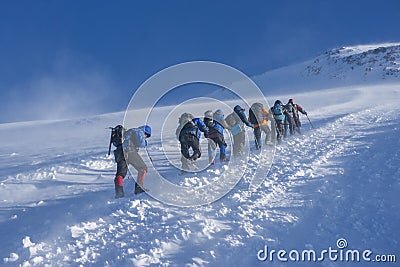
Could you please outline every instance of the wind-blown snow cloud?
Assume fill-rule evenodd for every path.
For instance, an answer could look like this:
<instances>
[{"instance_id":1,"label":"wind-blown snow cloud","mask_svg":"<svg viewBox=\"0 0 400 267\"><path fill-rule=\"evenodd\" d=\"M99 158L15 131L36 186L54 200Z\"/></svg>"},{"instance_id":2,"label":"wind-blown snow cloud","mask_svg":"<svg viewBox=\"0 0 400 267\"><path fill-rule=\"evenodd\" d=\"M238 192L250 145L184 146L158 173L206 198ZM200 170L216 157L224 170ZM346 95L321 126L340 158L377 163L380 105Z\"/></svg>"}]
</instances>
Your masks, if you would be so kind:
<instances>
[{"instance_id":1,"label":"wind-blown snow cloud","mask_svg":"<svg viewBox=\"0 0 400 267\"><path fill-rule=\"evenodd\" d=\"M25 83L15 86L10 94L9 100L1 120L10 122L24 120L58 119L97 114L103 111L112 90L115 87L111 77L106 70L84 60L78 60L77 56L70 52L64 52L57 57L51 70L41 73L31 80Z\"/></svg>"}]
</instances>

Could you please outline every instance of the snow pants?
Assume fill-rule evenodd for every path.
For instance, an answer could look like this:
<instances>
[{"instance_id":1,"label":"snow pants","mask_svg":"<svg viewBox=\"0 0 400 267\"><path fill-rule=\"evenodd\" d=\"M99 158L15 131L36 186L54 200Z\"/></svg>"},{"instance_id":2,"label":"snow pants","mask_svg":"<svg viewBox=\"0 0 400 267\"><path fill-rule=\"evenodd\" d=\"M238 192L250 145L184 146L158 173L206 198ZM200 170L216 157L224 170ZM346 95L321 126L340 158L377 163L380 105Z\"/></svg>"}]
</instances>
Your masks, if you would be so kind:
<instances>
[{"instance_id":1,"label":"snow pants","mask_svg":"<svg viewBox=\"0 0 400 267\"><path fill-rule=\"evenodd\" d=\"M245 144L245 132L243 131L233 136L233 155L236 157L243 155L244 151L243 151Z\"/></svg>"},{"instance_id":2,"label":"snow pants","mask_svg":"<svg viewBox=\"0 0 400 267\"><path fill-rule=\"evenodd\" d=\"M271 142L271 131L268 125L265 124L254 128L254 133L256 149L261 149L261 137L263 131L266 135L264 143L266 144L269 142Z\"/></svg>"},{"instance_id":3,"label":"snow pants","mask_svg":"<svg viewBox=\"0 0 400 267\"><path fill-rule=\"evenodd\" d=\"M283 120L275 120L277 136L277 140L278 142L282 141L282 139L285 135L285 126L284 128L285 121Z\"/></svg>"},{"instance_id":4,"label":"snow pants","mask_svg":"<svg viewBox=\"0 0 400 267\"><path fill-rule=\"evenodd\" d=\"M301 134L301 129L300 131L301 126L301 122L299 116L298 116L294 118L295 126L295 131L299 134Z\"/></svg>"},{"instance_id":5,"label":"snow pants","mask_svg":"<svg viewBox=\"0 0 400 267\"><path fill-rule=\"evenodd\" d=\"M182 169L185 170L189 170L189 166L193 164L195 160L196 160L201 157L201 152L200 148L199 139L191 134L186 134L181 136L180 141L182 158L181 156ZM192 148L194 154L190 155L190 148Z\"/></svg>"},{"instance_id":6,"label":"snow pants","mask_svg":"<svg viewBox=\"0 0 400 267\"><path fill-rule=\"evenodd\" d=\"M147 172L147 167L145 163L141 157L136 149L131 150L126 153L126 159L122 148L117 148L114 152L115 162L117 163L117 167L116 178L115 183L120 186L122 186L122 179L126 176L128 169L128 164L132 165L138 172L137 182L143 185L145 176Z\"/></svg>"},{"instance_id":7,"label":"snow pants","mask_svg":"<svg viewBox=\"0 0 400 267\"><path fill-rule=\"evenodd\" d=\"M199 140L198 138L190 134L186 134L182 136L181 136L180 140L181 148L181 153L186 159L191 160L196 160L201 157L201 153L200 149ZM189 149L192 148L194 154L190 155Z\"/></svg>"},{"instance_id":8,"label":"snow pants","mask_svg":"<svg viewBox=\"0 0 400 267\"><path fill-rule=\"evenodd\" d=\"M209 161L211 164L214 160L215 156L215 151L217 147L218 146L220 150L220 161L224 162L225 160L226 162L226 149L227 145L222 134L218 133L217 134L209 136L208 139L208 151Z\"/></svg>"},{"instance_id":9,"label":"snow pants","mask_svg":"<svg viewBox=\"0 0 400 267\"><path fill-rule=\"evenodd\" d=\"M285 137L287 137L288 129L289 127L289 132L291 136L294 135L296 127L295 121L293 117L291 116L286 116L285 123Z\"/></svg>"}]
</instances>

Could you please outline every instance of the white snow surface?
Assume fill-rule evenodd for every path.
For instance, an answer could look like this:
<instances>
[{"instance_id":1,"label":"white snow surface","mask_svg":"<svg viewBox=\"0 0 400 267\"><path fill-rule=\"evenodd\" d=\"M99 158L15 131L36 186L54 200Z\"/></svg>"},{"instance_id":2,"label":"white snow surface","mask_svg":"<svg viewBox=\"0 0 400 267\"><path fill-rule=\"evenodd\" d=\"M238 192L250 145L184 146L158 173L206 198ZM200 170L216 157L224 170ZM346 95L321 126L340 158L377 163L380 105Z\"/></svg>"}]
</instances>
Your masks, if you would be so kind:
<instances>
[{"instance_id":1,"label":"white snow surface","mask_svg":"<svg viewBox=\"0 0 400 267\"><path fill-rule=\"evenodd\" d=\"M105 128L122 122L123 112L78 119L1 124L0 171L0 265L11 266L287 266L288 262L261 262L256 255L266 244L271 250L312 249L319 251L335 246L338 239L345 238L350 248L363 250L370 249L376 254L395 254L399 262L400 210L400 105L400 78L394 75L389 79L376 75L370 80L350 71L339 62L328 67L336 68L352 80L351 84L334 83L331 77L307 76L314 89L299 87L295 90L272 90L262 87L269 103L278 98L284 101L292 97L306 109L315 129L311 129L306 117L302 116L303 134L286 140L277 146L273 166L260 187L254 192L248 191L251 175L257 167L257 156L254 152L252 133L249 129L251 151L248 160L249 168L234 189L222 199L208 205L190 208L168 206L144 194L137 196L133 194L133 179L125 179L126 198L114 199L114 177L116 165L112 156L107 156L109 133ZM211 180L225 168L218 163L215 169L180 176L175 168L164 169L177 183L187 186L202 186ZM297 69L297 75L302 75L302 68L291 66L255 78L267 85L269 77L296 77L291 74ZM346 48L330 51L343 51L343 57L375 50L383 45ZM357 263L324 260L320 262L296 262L301 266L349 266ZM161 165L160 140L150 140L149 152L156 164ZM377 56L381 60L380 52L370 52L365 57ZM398 49L398 45L386 44L387 50ZM282 87L288 87L288 79L281 79ZM175 142L175 133L171 133L167 141ZM382 266L382 263L369 262L368 266ZM203 149L203 157L207 158L207 152ZM237 103L226 101L232 107ZM149 175L145 181L152 181Z\"/></svg>"}]
</instances>

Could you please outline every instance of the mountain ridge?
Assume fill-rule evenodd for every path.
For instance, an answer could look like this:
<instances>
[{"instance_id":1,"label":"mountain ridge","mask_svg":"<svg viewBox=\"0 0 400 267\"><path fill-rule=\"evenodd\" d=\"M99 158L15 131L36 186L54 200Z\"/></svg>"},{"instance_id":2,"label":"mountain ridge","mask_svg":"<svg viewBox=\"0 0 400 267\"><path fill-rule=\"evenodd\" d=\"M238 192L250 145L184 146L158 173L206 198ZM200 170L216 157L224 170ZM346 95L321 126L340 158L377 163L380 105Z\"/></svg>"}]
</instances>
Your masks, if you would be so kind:
<instances>
[{"instance_id":1,"label":"mountain ridge","mask_svg":"<svg viewBox=\"0 0 400 267\"><path fill-rule=\"evenodd\" d=\"M356 84L370 84L391 83L400 81L400 43L381 43L383 44L349 46L331 49L326 51L311 59L295 64L272 70L256 76L252 77L261 88L265 89L264 93L271 92L273 93L281 91L290 92L307 91L317 89L327 89L342 86L350 86Z\"/></svg>"}]
</instances>

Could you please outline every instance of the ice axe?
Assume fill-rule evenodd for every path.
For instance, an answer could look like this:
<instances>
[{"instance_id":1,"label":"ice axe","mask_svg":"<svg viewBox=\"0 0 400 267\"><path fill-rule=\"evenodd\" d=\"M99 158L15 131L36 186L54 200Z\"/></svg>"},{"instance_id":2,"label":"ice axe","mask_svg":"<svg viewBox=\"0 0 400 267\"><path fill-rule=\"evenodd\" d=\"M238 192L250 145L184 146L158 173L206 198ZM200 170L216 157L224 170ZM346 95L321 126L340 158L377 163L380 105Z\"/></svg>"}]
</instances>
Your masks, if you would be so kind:
<instances>
[{"instance_id":1,"label":"ice axe","mask_svg":"<svg viewBox=\"0 0 400 267\"><path fill-rule=\"evenodd\" d=\"M149 152L149 149L148 151L147 146L150 145L146 142L147 143L146 148L146 152L148 157L152 164L153 164L153 159Z\"/></svg>"},{"instance_id":2,"label":"ice axe","mask_svg":"<svg viewBox=\"0 0 400 267\"><path fill-rule=\"evenodd\" d=\"M314 129L315 129L309 118L307 114L305 114L313 130Z\"/></svg>"},{"instance_id":3,"label":"ice axe","mask_svg":"<svg viewBox=\"0 0 400 267\"><path fill-rule=\"evenodd\" d=\"M111 131L110 139L108 152L108 156L110 156L111 151L112 139L112 132L114 128L113 127L109 127L105 129L110 129Z\"/></svg>"}]
</instances>

